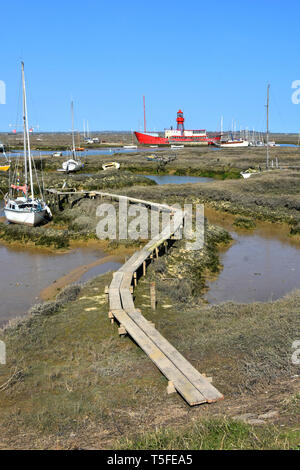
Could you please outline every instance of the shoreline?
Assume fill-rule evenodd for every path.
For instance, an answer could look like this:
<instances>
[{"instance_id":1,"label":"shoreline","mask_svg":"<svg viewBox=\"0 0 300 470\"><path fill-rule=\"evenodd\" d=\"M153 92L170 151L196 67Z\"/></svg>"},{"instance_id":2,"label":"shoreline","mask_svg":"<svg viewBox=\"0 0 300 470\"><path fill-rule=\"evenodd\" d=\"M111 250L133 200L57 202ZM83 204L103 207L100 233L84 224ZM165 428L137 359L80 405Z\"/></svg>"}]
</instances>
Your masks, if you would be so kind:
<instances>
[{"instance_id":1,"label":"shoreline","mask_svg":"<svg viewBox=\"0 0 300 470\"><path fill-rule=\"evenodd\" d=\"M39 293L39 297L44 301L53 300L60 290L69 285L77 281L87 272L94 267L111 262L124 262L124 257L116 255L108 255L104 257L87 265L83 265L75 268L65 275L57 279L50 285L45 288Z\"/></svg>"}]
</instances>

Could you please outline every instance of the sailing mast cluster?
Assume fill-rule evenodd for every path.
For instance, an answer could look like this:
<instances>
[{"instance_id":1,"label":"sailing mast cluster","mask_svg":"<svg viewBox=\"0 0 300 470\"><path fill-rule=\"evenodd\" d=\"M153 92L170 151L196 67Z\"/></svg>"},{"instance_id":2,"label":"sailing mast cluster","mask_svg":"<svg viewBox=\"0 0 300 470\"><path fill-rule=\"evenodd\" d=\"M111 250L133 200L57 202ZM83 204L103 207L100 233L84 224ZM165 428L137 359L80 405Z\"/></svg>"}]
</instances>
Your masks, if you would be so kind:
<instances>
[{"instance_id":1,"label":"sailing mast cluster","mask_svg":"<svg viewBox=\"0 0 300 470\"><path fill-rule=\"evenodd\" d=\"M36 175L36 180L40 193L40 197L36 197L34 193L33 168L34 162L31 155L27 110L26 88L25 84L24 63L21 63L22 71L23 110L23 136L24 158L24 184L20 185L19 176L15 174L15 180L14 184L10 184L9 191L4 199L5 203L4 213L7 220L13 223L32 226L36 226L49 221L52 217L51 211L45 201Z\"/></svg>"}]
</instances>

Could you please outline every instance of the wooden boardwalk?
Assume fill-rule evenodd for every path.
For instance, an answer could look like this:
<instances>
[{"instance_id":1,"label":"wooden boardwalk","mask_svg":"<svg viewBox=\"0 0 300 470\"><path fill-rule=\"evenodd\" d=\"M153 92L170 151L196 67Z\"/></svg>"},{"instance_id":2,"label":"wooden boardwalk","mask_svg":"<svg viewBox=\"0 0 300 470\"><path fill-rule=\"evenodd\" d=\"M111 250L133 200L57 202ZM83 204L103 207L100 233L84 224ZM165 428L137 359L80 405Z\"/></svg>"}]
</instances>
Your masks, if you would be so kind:
<instances>
[{"instance_id":1,"label":"wooden boardwalk","mask_svg":"<svg viewBox=\"0 0 300 470\"><path fill-rule=\"evenodd\" d=\"M163 204L159 204L134 198L99 191L61 192L54 190L47 190L56 196L81 194L86 197L98 196L118 201L125 200L130 204L142 204L158 211L169 212L173 218L172 229L165 229L158 235L151 240L139 251L133 254L131 258L115 273L108 289L109 307L109 316L112 321L116 320L120 325L119 334L127 333L144 351L169 381L168 390L178 392L190 406L195 405L214 402L223 398L222 394L182 356L180 352L163 337L150 321L145 319L139 310L135 308L132 293L138 279L137 272L141 267L144 275L148 264L159 255L159 251L167 246L168 240L179 230L183 228L185 213L181 214L175 218L177 209Z\"/></svg>"}]
</instances>

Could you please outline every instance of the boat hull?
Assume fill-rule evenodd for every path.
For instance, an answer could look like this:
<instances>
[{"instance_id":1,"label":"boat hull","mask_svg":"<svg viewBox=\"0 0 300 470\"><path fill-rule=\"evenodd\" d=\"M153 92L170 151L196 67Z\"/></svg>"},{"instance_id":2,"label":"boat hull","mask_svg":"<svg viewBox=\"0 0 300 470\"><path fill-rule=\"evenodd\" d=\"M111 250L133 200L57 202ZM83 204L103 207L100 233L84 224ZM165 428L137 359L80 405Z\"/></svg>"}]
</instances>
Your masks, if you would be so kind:
<instances>
[{"instance_id":1,"label":"boat hull","mask_svg":"<svg viewBox=\"0 0 300 470\"><path fill-rule=\"evenodd\" d=\"M83 166L81 162L71 159L67 161L62 163L62 168L57 171L60 171L69 173L71 172L75 172L79 171L82 167Z\"/></svg>"},{"instance_id":2,"label":"boat hull","mask_svg":"<svg viewBox=\"0 0 300 470\"><path fill-rule=\"evenodd\" d=\"M160 146L165 145L176 145L180 144L190 146L209 145L220 140L221 136L217 136L211 137L207 136L203 137L192 137L182 136L174 138L175 137L169 138L156 136L149 134L145 133L141 133L136 131L134 133L139 143L145 145L156 145Z\"/></svg>"},{"instance_id":3,"label":"boat hull","mask_svg":"<svg viewBox=\"0 0 300 470\"><path fill-rule=\"evenodd\" d=\"M103 170L106 170L104 171L111 169L118 169L120 168L120 164L117 162L109 162L107 163L102 165Z\"/></svg>"},{"instance_id":4,"label":"boat hull","mask_svg":"<svg viewBox=\"0 0 300 470\"><path fill-rule=\"evenodd\" d=\"M47 217L48 213L46 209L39 211L33 212L21 211L17 211L6 208L4 210L5 216L8 222L16 224L31 226L35 226L43 224L47 221Z\"/></svg>"},{"instance_id":5,"label":"boat hull","mask_svg":"<svg viewBox=\"0 0 300 470\"><path fill-rule=\"evenodd\" d=\"M237 141L235 142L216 142L215 145L222 148L234 148L247 147L249 146L249 142L247 141Z\"/></svg>"},{"instance_id":6,"label":"boat hull","mask_svg":"<svg viewBox=\"0 0 300 470\"><path fill-rule=\"evenodd\" d=\"M138 132L134 132L135 135L139 143L143 144L144 145L167 145L169 144L169 140L163 137L155 136L148 134Z\"/></svg>"}]
</instances>

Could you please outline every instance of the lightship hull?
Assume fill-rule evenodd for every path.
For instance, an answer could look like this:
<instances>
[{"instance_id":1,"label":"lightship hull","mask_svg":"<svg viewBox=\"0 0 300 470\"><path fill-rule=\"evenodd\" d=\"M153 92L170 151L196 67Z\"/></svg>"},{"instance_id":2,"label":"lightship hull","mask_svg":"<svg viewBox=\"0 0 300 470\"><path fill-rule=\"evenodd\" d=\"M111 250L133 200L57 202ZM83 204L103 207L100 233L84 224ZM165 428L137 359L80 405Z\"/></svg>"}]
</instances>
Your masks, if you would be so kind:
<instances>
[{"instance_id":1,"label":"lightship hull","mask_svg":"<svg viewBox=\"0 0 300 470\"><path fill-rule=\"evenodd\" d=\"M156 136L146 133L136 132L134 133L139 143L143 145L163 145L180 144L192 146L197 145L209 145L215 142L220 140L221 136L220 135L212 137L205 136L203 137L174 136L171 138Z\"/></svg>"}]
</instances>

